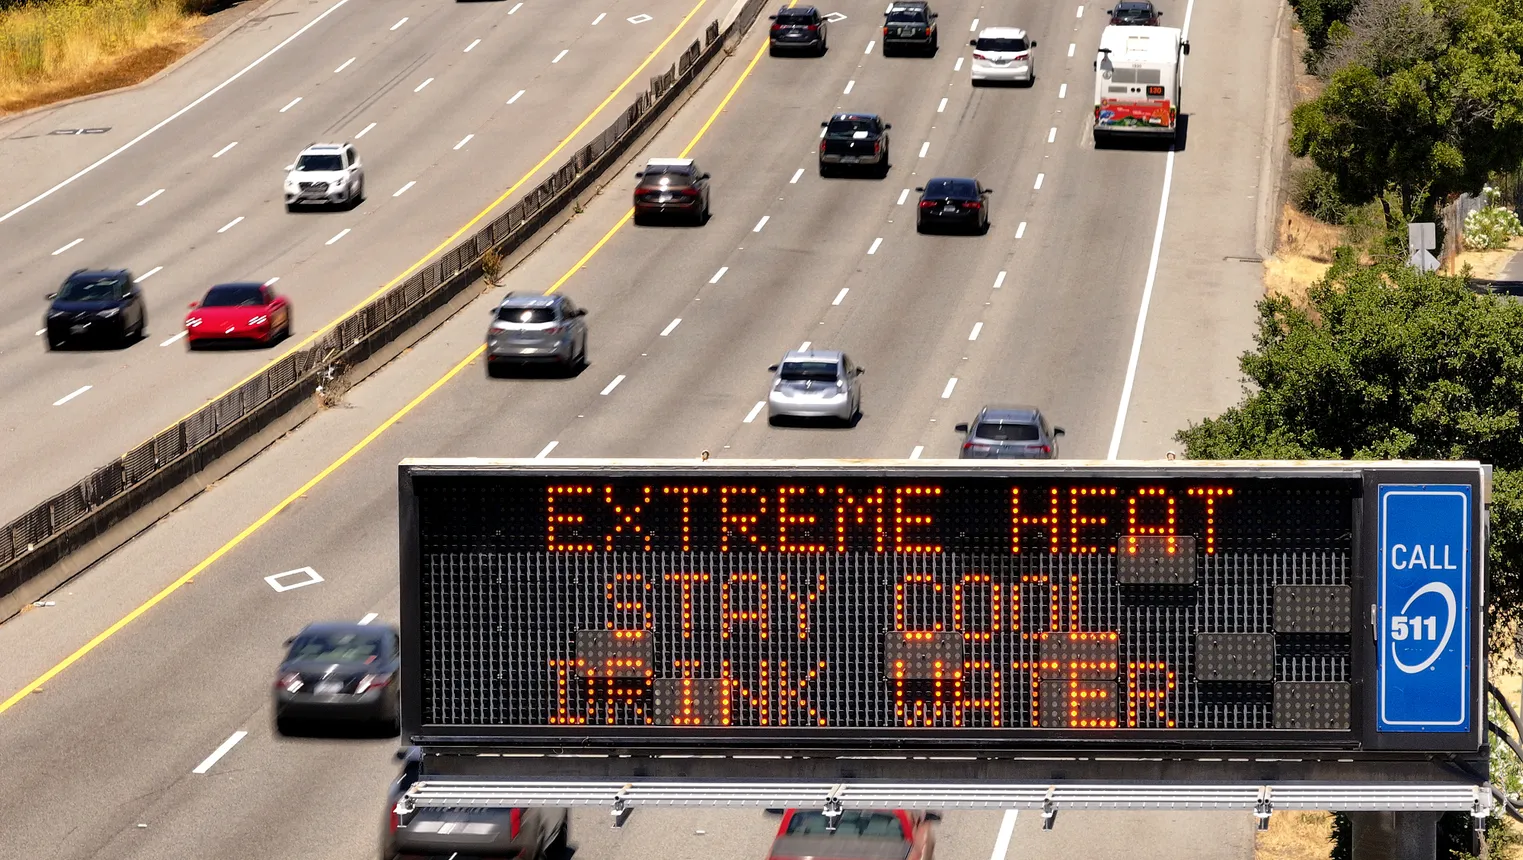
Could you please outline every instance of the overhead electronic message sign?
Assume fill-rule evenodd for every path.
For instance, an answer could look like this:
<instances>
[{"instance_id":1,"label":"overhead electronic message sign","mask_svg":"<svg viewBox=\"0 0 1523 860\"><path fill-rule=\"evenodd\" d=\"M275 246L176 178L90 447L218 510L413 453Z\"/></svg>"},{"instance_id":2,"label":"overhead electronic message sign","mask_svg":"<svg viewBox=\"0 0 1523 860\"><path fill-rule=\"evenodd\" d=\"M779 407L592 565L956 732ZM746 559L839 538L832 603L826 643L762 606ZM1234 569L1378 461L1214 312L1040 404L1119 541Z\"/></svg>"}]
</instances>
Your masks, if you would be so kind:
<instances>
[{"instance_id":1,"label":"overhead electronic message sign","mask_svg":"<svg viewBox=\"0 0 1523 860\"><path fill-rule=\"evenodd\" d=\"M413 736L535 748L969 750L1083 748L1475 751L1479 746L1479 509L1484 475L1478 464L1017 464L916 461L681 462L407 461L400 468L404 729Z\"/></svg>"}]
</instances>

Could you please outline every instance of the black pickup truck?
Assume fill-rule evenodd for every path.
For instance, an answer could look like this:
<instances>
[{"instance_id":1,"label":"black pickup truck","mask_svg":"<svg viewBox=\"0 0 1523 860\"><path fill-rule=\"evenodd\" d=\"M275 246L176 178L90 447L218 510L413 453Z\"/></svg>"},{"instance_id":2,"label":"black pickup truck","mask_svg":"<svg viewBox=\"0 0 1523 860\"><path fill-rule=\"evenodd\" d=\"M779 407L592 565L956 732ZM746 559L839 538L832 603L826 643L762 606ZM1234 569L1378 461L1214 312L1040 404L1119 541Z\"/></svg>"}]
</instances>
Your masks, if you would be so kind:
<instances>
[{"instance_id":1,"label":"black pickup truck","mask_svg":"<svg viewBox=\"0 0 1523 860\"><path fill-rule=\"evenodd\" d=\"M835 115L821 124L824 130L819 149L819 174L826 177L836 167L873 167L880 177L887 176L890 167L888 130L892 127L875 114L852 113Z\"/></svg>"},{"instance_id":2,"label":"black pickup truck","mask_svg":"<svg viewBox=\"0 0 1523 860\"><path fill-rule=\"evenodd\" d=\"M890 56L905 50L914 50L933 55L938 48L938 36L936 24L937 15L925 0L894 0L885 11L884 24L882 30L882 47L884 56Z\"/></svg>"}]
</instances>

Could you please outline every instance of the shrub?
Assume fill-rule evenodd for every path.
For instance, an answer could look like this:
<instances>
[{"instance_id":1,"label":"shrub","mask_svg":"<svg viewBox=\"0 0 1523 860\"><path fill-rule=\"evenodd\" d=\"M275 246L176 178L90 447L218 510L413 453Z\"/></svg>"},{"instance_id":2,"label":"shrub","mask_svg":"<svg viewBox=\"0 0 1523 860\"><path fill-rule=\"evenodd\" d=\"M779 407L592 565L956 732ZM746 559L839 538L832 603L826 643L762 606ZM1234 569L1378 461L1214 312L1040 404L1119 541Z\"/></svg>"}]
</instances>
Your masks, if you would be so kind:
<instances>
[{"instance_id":1,"label":"shrub","mask_svg":"<svg viewBox=\"0 0 1523 860\"><path fill-rule=\"evenodd\" d=\"M1523 235L1523 225L1516 214L1500 204L1501 194L1499 190L1489 185L1482 190L1486 205L1469 213L1464 220L1463 233L1464 246L1471 250L1492 250L1504 247L1514 236Z\"/></svg>"},{"instance_id":2,"label":"shrub","mask_svg":"<svg viewBox=\"0 0 1523 860\"><path fill-rule=\"evenodd\" d=\"M1293 169L1290 179L1290 194L1292 205L1303 213L1325 223L1336 224L1343 223L1351 208L1339 195L1334 177L1312 164L1302 164Z\"/></svg>"}]
</instances>

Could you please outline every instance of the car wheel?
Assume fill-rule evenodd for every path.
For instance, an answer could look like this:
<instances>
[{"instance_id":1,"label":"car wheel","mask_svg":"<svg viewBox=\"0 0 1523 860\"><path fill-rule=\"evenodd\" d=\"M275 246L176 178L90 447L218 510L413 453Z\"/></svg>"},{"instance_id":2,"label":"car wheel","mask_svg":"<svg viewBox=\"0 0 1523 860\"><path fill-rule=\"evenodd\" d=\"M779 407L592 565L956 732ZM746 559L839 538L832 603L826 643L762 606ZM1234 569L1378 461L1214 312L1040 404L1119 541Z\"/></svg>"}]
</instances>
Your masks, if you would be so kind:
<instances>
[{"instance_id":1,"label":"car wheel","mask_svg":"<svg viewBox=\"0 0 1523 860\"><path fill-rule=\"evenodd\" d=\"M293 203L286 203L285 208L288 213L293 213L297 211L297 206Z\"/></svg>"},{"instance_id":2,"label":"car wheel","mask_svg":"<svg viewBox=\"0 0 1523 860\"><path fill-rule=\"evenodd\" d=\"M569 852L569 815L563 815L560 826L548 850L548 860L564 860Z\"/></svg>"},{"instance_id":3,"label":"car wheel","mask_svg":"<svg viewBox=\"0 0 1523 860\"><path fill-rule=\"evenodd\" d=\"M298 726L296 722L289 717L277 716L275 720L275 727L276 733L282 736L292 736L298 734Z\"/></svg>"},{"instance_id":4,"label":"car wheel","mask_svg":"<svg viewBox=\"0 0 1523 860\"><path fill-rule=\"evenodd\" d=\"M828 50L828 42L822 41L817 51L816 55L821 57L825 56Z\"/></svg>"},{"instance_id":5,"label":"car wheel","mask_svg":"<svg viewBox=\"0 0 1523 860\"><path fill-rule=\"evenodd\" d=\"M891 164L889 150L885 149L882 160L877 169L879 178L885 178L889 175L891 168Z\"/></svg>"},{"instance_id":6,"label":"car wheel","mask_svg":"<svg viewBox=\"0 0 1523 860\"><path fill-rule=\"evenodd\" d=\"M587 351L587 340L584 335L578 357L577 364L578 370L584 370L588 367L589 363Z\"/></svg>"},{"instance_id":7,"label":"car wheel","mask_svg":"<svg viewBox=\"0 0 1523 860\"><path fill-rule=\"evenodd\" d=\"M819 163L819 176L823 177L827 177L831 176L831 168L824 163Z\"/></svg>"},{"instance_id":8,"label":"car wheel","mask_svg":"<svg viewBox=\"0 0 1523 860\"><path fill-rule=\"evenodd\" d=\"M778 49L775 45L769 45L769 56L775 57L779 56L780 53Z\"/></svg>"},{"instance_id":9,"label":"car wheel","mask_svg":"<svg viewBox=\"0 0 1523 860\"><path fill-rule=\"evenodd\" d=\"M489 360L486 363L486 369L488 377L493 378L500 378L502 375L502 369L500 365Z\"/></svg>"},{"instance_id":10,"label":"car wheel","mask_svg":"<svg viewBox=\"0 0 1523 860\"><path fill-rule=\"evenodd\" d=\"M917 219L916 224L916 232L920 234L924 234L928 232L926 224L922 220Z\"/></svg>"},{"instance_id":11,"label":"car wheel","mask_svg":"<svg viewBox=\"0 0 1523 860\"><path fill-rule=\"evenodd\" d=\"M63 339L55 339L50 336L47 340L47 346L50 351L57 351L62 350L65 346L67 342Z\"/></svg>"}]
</instances>

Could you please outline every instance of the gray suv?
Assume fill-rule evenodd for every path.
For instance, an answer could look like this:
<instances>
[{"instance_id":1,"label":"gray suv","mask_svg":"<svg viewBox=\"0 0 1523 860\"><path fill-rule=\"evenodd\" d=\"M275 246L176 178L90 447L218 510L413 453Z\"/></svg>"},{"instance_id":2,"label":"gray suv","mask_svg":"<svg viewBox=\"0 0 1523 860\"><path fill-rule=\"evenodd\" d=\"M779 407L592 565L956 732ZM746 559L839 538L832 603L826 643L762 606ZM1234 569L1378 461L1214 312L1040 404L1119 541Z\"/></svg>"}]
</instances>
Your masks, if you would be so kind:
<instances>
[{"instance_id":1,"label":"gray suv","mask_svg":"<svg viewBox=\"0 0 1523 860\"><path fill-rule=\"evenodd\" d=\"M1051 427L1038 408L1022 406L992 407L986 405L972 423L958 423L954 429L965 436L959 455L959 459L1058 459L1058 438L1066 433L1062 427Z\"/></svg>"},{"instance_id":2,"label":"gray suv","mask_svg":"<svg viewBox=\"0 0 1523 860\"><path fill-rule=\"evenodd\" d=\"M471 860L479 858L513 858L517 860L564 860L568 857L569 809L547 807L511 808L477 807L443 809L421 806L404 818L395 811L397 803L413 784L422 779L421 752L416 746L398 749L396 757L404 762L401 772L391 785L387 797L388 809L381 833L381 860L424 860L428 858Z\"/></svg>"},{"instance_id":3,"label":"gray suv","mask_svg":"<svg viewBox=\"0 0 1523 860\"><path fill-rule=\"evenodd\" d=\"M587 342L586 311L564 295L511 292L492 311L493 320L486 336L488 374L496 377L506 365L555 364L571 372L587 367Z\"/></svg>"}]
</instances>

